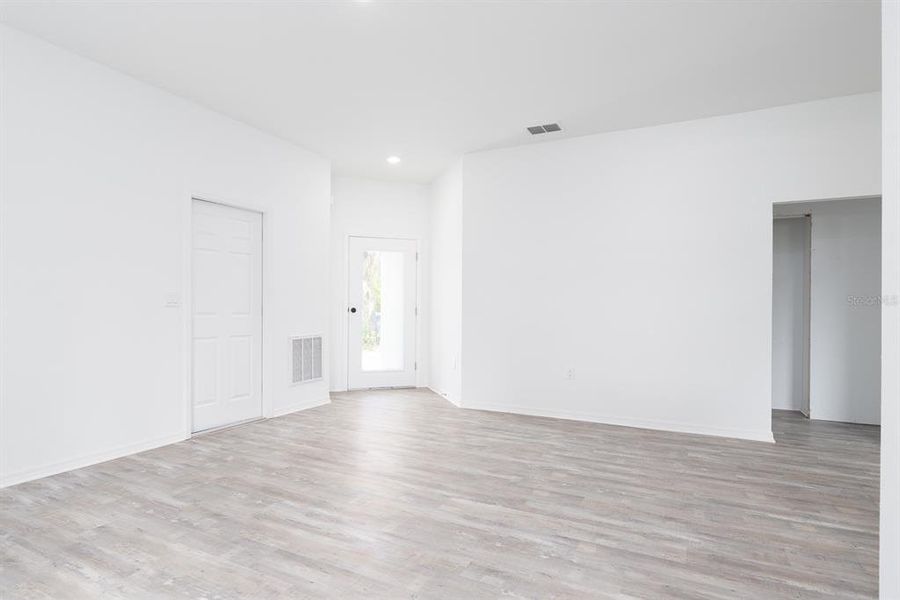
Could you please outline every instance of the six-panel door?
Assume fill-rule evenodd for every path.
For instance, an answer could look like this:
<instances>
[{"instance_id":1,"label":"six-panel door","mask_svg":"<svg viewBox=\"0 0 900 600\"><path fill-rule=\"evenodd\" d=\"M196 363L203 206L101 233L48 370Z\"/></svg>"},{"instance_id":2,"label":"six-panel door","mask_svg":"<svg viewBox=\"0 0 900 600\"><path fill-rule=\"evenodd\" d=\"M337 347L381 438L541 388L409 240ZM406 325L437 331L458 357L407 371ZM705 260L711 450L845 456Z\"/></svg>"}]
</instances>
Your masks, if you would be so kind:
<instances>
[{"instance_id":1,"label":"six-panel door","mask_svg":"<svg viewBox=\"0 0 900 600\"><path fill-rule=\"evenodd\" d=\"M257 213L194 199L192 225L192 429L196 432L262 416L261 371L262 263L262 215Z\"/></svg>"}]
</instances>

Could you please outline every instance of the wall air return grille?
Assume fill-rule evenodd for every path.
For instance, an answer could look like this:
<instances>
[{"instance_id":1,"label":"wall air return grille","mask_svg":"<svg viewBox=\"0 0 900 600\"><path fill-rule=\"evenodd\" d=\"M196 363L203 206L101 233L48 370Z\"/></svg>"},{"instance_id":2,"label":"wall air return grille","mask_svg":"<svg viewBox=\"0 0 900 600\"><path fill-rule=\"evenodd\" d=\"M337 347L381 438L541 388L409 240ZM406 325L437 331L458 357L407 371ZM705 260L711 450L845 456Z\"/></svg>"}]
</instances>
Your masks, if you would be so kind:
<instances>
[{"instance_id":1,"label":"wall air return grille","mask_svg":"<svg viewBox=\"0 0 900 600\"><path fill-rule=\"evenodd\" d=\"M527 131L533 135L536 135L561 131L561 126L557 123L551 123L549 124L532 126L526 127Z\"/></svg>"},{"instance_id":2,"label":"wall air return grille","mask_svg":"<svg viewBox=\"0 0 900 600\"><path fill-rule=\"evenodd\" d=\"M295 384L322 379L322 365L323 357L321 336L308 336L291 338L291 383Z\"/></svg>"}]
</instances>

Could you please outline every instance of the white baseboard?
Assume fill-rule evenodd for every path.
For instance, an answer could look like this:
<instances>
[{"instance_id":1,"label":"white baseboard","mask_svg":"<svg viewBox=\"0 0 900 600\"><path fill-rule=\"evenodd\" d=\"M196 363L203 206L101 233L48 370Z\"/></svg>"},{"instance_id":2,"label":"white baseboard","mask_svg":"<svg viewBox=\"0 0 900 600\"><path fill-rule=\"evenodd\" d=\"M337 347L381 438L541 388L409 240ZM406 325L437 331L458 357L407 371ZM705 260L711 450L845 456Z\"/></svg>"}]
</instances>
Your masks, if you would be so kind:
<instances>
[{"instance_id":1,"label":"white baseboard","mask_svg":"<svg viewBox=\"0 0 900 600\"><path fill-rule=\"evenodd\" d=\"M483 404L475 406L466 405L464 409L484 410L494 412L498 412L581 421L610 425L671 432L714 436L771 443L775 441L771 430L748 430L710 427L706 426L665 421L635 419L559 410L494 404Z\"/></svg>"},{"instance_id":2,"label":"white baseboard","mask_svg":"<svg viewBox=\"0 0 900 600\"><path fill-rule=\"evenodd\" d=\"M114 448L47 465L19 471L11 474L0 476L0 489L18 484L101 463L189 439L189 437L182 432ZM273 410L272 418L330 403L330 396L325 398L299 403Z\"/></svg>"},{"instance_id":3,"label":"white baseboard","mask_svg":"<svg viewBox=\"0 0 900 600\"><path fill-rule=\"evenodd\" d=\"M289 405L285 407L274 408L271 417L272 418L279 417L288 414L328 404L331 402L330 396L326 396L325 398L314 399Z\"/></svg>"},{"instance_id":4,"label":"white baseboard","mask_svg":"<svg viewBox=\"0 0 900 600\"><path fill-rule=\"evenodd\" d=\"M85 455L72 459L20 471L0 477L0 488L3 488L73 470L98 464L185 440L186 436L182 432L165 436Z\"/></svg>"},{"instance_id":5,"label":"white baseboard","mask_svg":"<svg viewBox=\"0 0 900 600\"><path fill-rule=\"evenodd\" d=\"M452 404L457 407L462 407L459 401L452 398L446 393L436 388L429 386L425 386L425 387L446 400Z\"/></svg>"}]
</instances>

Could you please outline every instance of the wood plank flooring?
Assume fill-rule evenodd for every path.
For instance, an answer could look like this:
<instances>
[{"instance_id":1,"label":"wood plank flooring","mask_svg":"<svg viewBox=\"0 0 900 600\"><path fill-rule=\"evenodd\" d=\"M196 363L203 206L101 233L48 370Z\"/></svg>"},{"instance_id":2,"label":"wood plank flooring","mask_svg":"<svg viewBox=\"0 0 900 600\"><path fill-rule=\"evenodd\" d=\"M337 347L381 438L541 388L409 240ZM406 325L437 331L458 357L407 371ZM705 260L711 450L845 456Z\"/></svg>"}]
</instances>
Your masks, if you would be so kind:
<instances>
[{"instance_id":1,"label":"wood plank flooring","mask_svg":"<svg viewBox=\"0 0 900 600\"><path fill-rule=\"evenodd\" d=\"M428 391L411 390L337 394L330 405L194 438L189 441L0 491L0 597L72 599L465 598L766 599L876 598L879 428L808 421L788 412L774 414L776 445L459 409Z\"/></svg>"}]
</instances>

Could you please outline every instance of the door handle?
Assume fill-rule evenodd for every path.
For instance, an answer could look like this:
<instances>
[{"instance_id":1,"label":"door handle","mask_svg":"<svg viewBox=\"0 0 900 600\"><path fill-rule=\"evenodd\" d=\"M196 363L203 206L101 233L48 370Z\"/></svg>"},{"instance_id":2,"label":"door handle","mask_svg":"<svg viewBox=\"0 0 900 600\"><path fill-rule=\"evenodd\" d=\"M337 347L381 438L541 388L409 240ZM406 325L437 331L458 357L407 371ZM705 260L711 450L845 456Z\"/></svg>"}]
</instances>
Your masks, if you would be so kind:
<instances>
[{"instance_id":1,"label":"door handle","mask_svg":"<svg viewBox=\"0 0 900 600\"><path fill-rule=\"evenodd\" d=\"M355 307L351 307L349 310L350 313L355 313L357 312L357 308Z\"/></svg>"}]
</instances>

